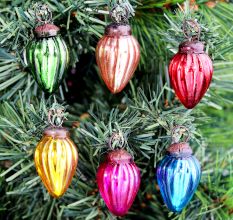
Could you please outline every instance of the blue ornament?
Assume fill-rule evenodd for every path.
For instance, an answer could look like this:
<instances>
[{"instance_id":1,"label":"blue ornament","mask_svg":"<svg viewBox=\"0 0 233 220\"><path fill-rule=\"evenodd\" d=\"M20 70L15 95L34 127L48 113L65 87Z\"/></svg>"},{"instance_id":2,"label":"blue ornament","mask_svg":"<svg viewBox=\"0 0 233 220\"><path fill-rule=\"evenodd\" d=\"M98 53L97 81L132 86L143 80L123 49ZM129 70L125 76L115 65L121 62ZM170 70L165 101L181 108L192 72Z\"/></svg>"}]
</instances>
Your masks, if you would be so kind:
<instances>
[{"instance_id":1,"label":"blue ornament","mask_svg":"<svg viewBox=\"0 0 233 220\"><path fill-rule=\"evenodd\" d=\"M181 143L176 143L171 145L168 149L168 153L160 162L157 167L157 171L156 172L157 176L157 180L164 202L167 206L172 212L181 212L183 208L187 205L192 198L199 184L201 176L201 171L200 164L196 157L192 155L192 151L188 143L185 142Z\"/></svg>"}]
</instances>

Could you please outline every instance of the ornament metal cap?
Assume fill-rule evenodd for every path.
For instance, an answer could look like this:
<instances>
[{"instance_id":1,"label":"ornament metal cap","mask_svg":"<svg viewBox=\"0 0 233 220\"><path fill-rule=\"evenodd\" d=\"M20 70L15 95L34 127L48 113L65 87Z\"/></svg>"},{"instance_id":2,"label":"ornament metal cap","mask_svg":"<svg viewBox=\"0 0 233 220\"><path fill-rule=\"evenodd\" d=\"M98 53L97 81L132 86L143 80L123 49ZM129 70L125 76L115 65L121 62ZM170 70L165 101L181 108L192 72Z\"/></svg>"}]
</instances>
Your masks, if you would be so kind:
<instances>
[{"instance_id":1,"label":"ornament metal cap","mask_svg":"<svg viewBox=\"0 0 233 220\"><path fill-rule=\"evenodd\" d=\"M130 163L132 160L132 156L126 151L122 149L120 149L112 151L107 154L107 158L106 158L108 162L117 163L117 164L122 163Z\"/></svg>"},{"instance_id":2,"label":"ornament metal cap","mask_svg":"<svg viewBox=\"0 0 233 220\"><path fill-rule=\"evenodd\" d=\"M105 31L105 35L114 37L119 36L127 36L132 35L131 27L129 25L125 24L122 24L112 23L106 27Z\"/></svg>"},{"instance_id":3,"label":"ornament metal cap","mask_svg":"<svg viewBox=\"0 0 233 220\"><path fill-rule=\"evenodd\" d=\"M205 53L204 50L204 44L202 42L198 41L186 41L182 43L179 46L179 53L190 54L201 54Z\"/></svg>"},{"instance_id":4,"label":"ornament metal cap","mask_svg":"<svg viewBox=\"0 0 233 220\"><path fill-rule=\"evenodd\" d=\"M60 127L50 127L46 129L45 128L44 135L52 136L50 137L57 138L65 138L69 137L69 132L66 128Z\"/></svg>"},{"instance_id":5,"label":"ornament metal cap","mask_svg":"<svg viewBox=\"0 0 233 220\"><path fill-rule=\"evenodd\" d=\"M191 148L187 142L183 142L179 143L175 143L171 145L170 146L167 150L168 153L174 156L180 157L178 156L187 157L192 155L192 153L193 153Z\"/></svg>"},{"instance_id":6,"label":"ornament metal cap","mask_svg":"<svg viewBox=\"0 0 233 220\"><path fill-rule=\"evenodd\" d=\"M36 28L35 28L34 32L37 38L43 38L56 36L60 30L60 28L53 24L45 24L40 26L39 26Z\"/></svg>"}]
</instances>

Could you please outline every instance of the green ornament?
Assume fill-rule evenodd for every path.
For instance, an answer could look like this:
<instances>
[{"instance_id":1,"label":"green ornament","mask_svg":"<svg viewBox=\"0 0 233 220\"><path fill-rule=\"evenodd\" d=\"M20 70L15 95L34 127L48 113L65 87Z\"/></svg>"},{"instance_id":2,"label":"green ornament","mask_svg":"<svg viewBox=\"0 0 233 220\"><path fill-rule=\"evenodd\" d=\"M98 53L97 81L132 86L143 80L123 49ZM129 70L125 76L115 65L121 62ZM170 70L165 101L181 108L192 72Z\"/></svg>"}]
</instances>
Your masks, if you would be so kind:
<instances>
[{"instance_id":1,"label":"green ornament","mask_svg":"<svg viewBox=\"0 0 233 220\"><path fill-rule=\"evenodd\" d=\"M59 29L58 27L52 24L45 24L36 28L35 31L36 39L28 44L24 54L25 62L28 66L35 79L42 90L49 93L52 93L57 90L60 84L63 79L69 64L69 55L68 48L65 42L58 33Z\"/></svg>"}]
</instances>

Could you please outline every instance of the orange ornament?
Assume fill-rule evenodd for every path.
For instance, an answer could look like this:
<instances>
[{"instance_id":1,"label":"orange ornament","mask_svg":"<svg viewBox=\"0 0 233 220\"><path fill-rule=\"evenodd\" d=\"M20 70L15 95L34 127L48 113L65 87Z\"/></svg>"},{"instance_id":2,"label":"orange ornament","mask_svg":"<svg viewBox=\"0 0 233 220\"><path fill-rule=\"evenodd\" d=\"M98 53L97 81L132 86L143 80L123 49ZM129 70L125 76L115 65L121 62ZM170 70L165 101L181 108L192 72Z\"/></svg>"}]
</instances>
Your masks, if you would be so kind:
<instances>
[{"instance_id":1,"label":"orange ornament","mask_svg":"<svg viewBox=\"0 0 233 220\"><path fill-rule=\"evenodd\" d=\"M78 160L78 153L75 145L69 137L69 133L67 129L60 127L52 127L44 130L44 135L41 140L38 144L35 151L34 158L36 169L40 177L46 188L51 195L56 198L60 197L65 193L71 182L77 166Z\"/></svg>"},{"instance_id":2,"label":"orange ornament","mask_svg":"<svg viewBox=\"0 0 233 220\"><path fill-rule=\"evenodd\" d=\"M115 94L121 92L127 84L132 77L139 63L140 57L140 46L137 40L132 35L130 26L126 24L120 24L112 23L106 27L104 36L99 40L96 50L96 60L103 80L110 91Z\"/></svg>"}]
</instances>

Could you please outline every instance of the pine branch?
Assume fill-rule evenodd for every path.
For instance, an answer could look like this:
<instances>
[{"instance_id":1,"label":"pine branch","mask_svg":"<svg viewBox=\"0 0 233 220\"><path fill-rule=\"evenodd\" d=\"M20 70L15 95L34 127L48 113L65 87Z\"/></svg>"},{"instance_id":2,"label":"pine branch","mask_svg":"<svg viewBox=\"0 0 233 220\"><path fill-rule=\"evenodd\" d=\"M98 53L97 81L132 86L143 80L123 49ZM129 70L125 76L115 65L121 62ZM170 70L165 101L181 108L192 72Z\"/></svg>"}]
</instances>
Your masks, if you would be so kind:
<instances>
[{"instance_id":1,"label":"pine branch","mask_svg":"<svg viewBox=\"0 0 233 220\"><path fill-rule=\"evenodd\" d=\"M187 126L192 133L192 146L200 145L196 151L197 157L202 160L204 177L202 184L191 206L182 213L183 219L197 215L194 207L199 207L200 215L205 216L213 215L216 216L226 216L227 209L222 205L225 200L218 203L221 207L215 212L212 206L209 206L213 200L209 200L209 194L202 190L208 185L209 190L214 181L210 181L208 177L211 173L213 179L222 174L222 172L213 172L213 164L217 162L209 153L205 155L199 132L195 128L195 124L201 124L207 119L196 112L188 111L183 108L168 108L161 111L161 106L158 106L160 94L155 94L148 100L143 92L139 90L136 94L135 99L127 101L129 107L125 110L117 109L108 114L101 114L81 122L80 126L73 132L73 139L77 144L79 150L80 160L77 172L78 176L74 178L71 186L63 198L53 203L37 176L33 167L31 145L34 149L38 140L30 134L31 129L38 135L45 125L46 106L44 101L34 106L30 105L26 111L23 103L19 103L18 110L6 103L1 106L1 117L0 126L3 128L10 128L7 137L2 134L5 139L5 146L0 149L8 149L7 145L11 146L15 146L14 150L15 158L10 154L0 154L0 159L9 159L13 162L12 166L1 174L12 187L8 189L7 195L17 200L16 205L24 200L24 205L15 207L15 212L21 212L25 218L33 218L37 219L38 215L44 216L49 212L53 216L57 210L60 216L80 216L80 219L85 218L91 218L97 216L103 219L112 219L103 202L96 190L95 175L100 159L106 151L106 142L113 131L121 131L127 135L127 149L134 154L136 162L141 169L142 177L146 181L142 183L141 192L129 216L133 217L138 208L144 203L151 209L156 209L158 213L158 203L161 199L158 193L154 194L148 203L146 196L154 190L152 185L148 183L153 181L155 175L152 168L148 173L148 167L154 167L163 154L164 149L169 145L171 128L176 124L183 124ZM224 169L229 175L232 171L228 171L228 167L229 159L224 159ZM162 219L166 218L164 215L166 208L159 202L159 210L163 210ZM31 203L32 213L27 208L22 212L21 208L26 206ZM141 216L143 216L147 213L148 209L146 207ZM25 131L26 135L19 135L21 130ZM220 190L215 196L223 196ZM219 168L219 163L214 166ZM202 211L208 209L208 213ZM41 112L40 116L36 112ZM224 154L221 154L222 158L224 158ZM229 204L228 199L225 204ZM7 122L4 118L8 118ZM17 140L15 135L18 135ZM24 144L25 148L21 146ZM32 194L36 196L31 197Z\"/></svg>"}]
</instances>

